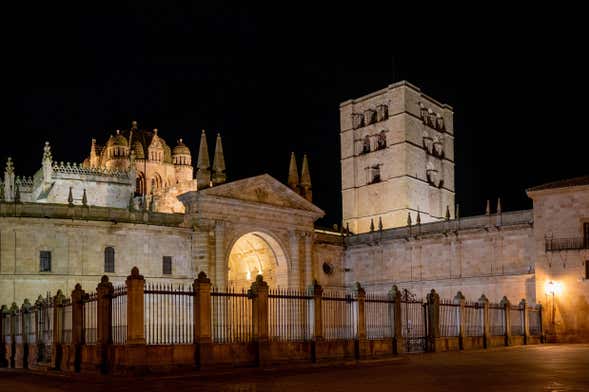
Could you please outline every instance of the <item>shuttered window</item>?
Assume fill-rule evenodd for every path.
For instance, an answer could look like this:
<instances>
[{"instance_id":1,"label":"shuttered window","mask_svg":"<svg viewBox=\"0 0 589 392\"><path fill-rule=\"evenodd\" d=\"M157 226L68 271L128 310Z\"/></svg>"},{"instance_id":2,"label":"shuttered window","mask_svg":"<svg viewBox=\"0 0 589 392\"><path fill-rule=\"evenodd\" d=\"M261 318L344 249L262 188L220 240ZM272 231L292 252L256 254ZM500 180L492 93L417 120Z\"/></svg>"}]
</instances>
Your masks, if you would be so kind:
<instances>
[{"instance_id":1,"label":"shuttered window","mask_svg":"<svg viewBox=\"0 0 589 392\"><path fill-rule=\"evenodd\" d=\"M106 247L104 253L104 272L114 273L115 271L115 251L113 247Z\"/></svg>"},{"instance_id":2,"label":"shuttered window","mask_svg":"<svg viewBox=\"0 0 589 392\"><path fill-rule=\"evenodd\" d=\"M51 252L49 251L40 251L40 272L51 272Z\"/></svg>"}]
</instances>

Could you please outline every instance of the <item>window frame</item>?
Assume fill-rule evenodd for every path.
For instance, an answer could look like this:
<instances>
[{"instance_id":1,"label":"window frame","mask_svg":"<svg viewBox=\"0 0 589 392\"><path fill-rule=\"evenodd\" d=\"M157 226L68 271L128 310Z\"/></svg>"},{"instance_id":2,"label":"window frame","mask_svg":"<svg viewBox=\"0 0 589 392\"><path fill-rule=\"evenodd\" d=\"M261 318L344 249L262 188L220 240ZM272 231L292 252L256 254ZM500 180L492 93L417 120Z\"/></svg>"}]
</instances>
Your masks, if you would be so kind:
<instances>
[{"instance_id":1,"label":"window frame","mask_svg":"<svg viewBox=\"0 0 589 392\"><path fill-rule=\"evenodd\" d=\"M112 246L106 246L104 249L104 272L107 273L115 273L116 263L115 265L116 258L115 254L116 256L115 248ZM110 250L112 250L112 260L108 259L109 254L106 253ZM111 270L106 267L112 267L112 269Z\"/></svg>"},{"instance_id":2,"label":"window frame","mask_svg":"<svg viewBox=\"0 0 589 392\"><path fill-rule=\"evenodd\" d=\"M172 263L173 259L172 256L162 256L162 275L172 275ZM165 268L168 267L169 269ZM168 263L168 264L166 263L167 261Z\"/></svg>"},{"instance_id":3,"label":"window frame","mask_svg":"<svg viewBox=\"0 0 589 392\"><path fill-rule=\"evenodd\" d=\"M52 272L52 265L51 261L52 257L51 253L53 253L49 250L40 250L39 253L39 272ZM43 256L48 256L47 258Z\"/></svg>"}]
</instances>

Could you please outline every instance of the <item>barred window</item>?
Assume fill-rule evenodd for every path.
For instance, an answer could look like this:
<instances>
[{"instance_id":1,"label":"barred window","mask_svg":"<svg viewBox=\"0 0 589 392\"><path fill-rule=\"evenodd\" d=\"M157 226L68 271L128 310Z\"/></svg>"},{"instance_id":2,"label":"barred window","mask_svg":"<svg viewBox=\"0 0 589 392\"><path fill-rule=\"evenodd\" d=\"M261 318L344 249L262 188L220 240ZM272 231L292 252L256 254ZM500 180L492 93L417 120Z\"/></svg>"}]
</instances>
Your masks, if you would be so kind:
<instances>
[{"instance_id":1,"label":"barred window","mask_svg":"<svg viewBox=\"0 0 589 392\"><path fill-rule=\"evenodd\" d=\"M40 272L51 272L51 252L49 251L40 251Z\"/></svg>"},{"instance_id":2,"label":"barred window","mask_svg":"<svg viewBox=\"0 0 589 392\"><path fill-rule=\"evenodd\" d=\"M108 272L113 273L115 272L115 251L113 247L106 247L104 253L104 272Z\"/></svg>"},{"instance_id":3,"label":"barred window","mask_svg":"<svg viewBox=\"0 0 589 392\"><path fill-rule=\"evenodd\" d=\"M163 256L163 274L172 274L172 257L170 256Z\"/></svg>"}]
</instances>

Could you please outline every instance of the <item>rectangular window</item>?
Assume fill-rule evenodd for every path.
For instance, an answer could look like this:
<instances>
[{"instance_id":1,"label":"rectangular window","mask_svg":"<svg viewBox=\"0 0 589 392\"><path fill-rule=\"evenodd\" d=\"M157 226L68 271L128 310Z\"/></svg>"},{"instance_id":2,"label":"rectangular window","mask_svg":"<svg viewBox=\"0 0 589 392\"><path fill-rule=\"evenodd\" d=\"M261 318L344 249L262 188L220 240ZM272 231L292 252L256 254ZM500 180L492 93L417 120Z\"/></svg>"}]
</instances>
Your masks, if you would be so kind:
<instances>
[{"instance_id":1,"label":"rectangular window","mask_svg":"<svg viewBox=\"0 0 589 392\"><path fill-rule=\"evenodd\" d=\"M589 249L589 223L584 223L584 247L587 249Z\"/></svg>"},{"instance_id":2,"label":"rectangular window","mask_svg":"<svg viewBox=\"0 0 589 392\"><path fill-rule=\"evenodd\" d=\"M51 272L51 252L49 251L40 251L40 272Z\"/></svg>"},{"instance_id":3,"label":"rectangular window","mask_svg":"<svg viewBox=\"0 0 589 392\"><path fill-rule=\"evenodd\" d=\"M172 274L172 257L170 256L163 256L163 274Z\"/></svg>"}]
</instances>

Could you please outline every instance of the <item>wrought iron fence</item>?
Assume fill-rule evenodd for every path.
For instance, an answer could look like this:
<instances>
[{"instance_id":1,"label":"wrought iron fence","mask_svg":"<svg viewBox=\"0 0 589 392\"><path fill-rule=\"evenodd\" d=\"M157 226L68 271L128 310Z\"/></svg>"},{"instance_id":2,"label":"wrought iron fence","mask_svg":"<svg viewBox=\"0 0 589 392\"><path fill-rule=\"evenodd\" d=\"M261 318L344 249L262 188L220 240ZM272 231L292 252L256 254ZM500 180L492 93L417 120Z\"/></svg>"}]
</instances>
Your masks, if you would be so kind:
<instances>
[{"instance_id":1,"label":"wrought iron fence","mask_svg":"<svg viewBox=\"0 0 589 392\"><path fill-rule=\"evenodd\" d=\"M194 341L194 329L193 314L194 292L193 287L180 285L176 286L169 284L151 284L147 283L145 287L144 296L144 304L145 336L147 344L153 345L172 344L192 344Z\"/></svg>"},{"instance_id":2,"label":"wrought iron fence","mask_svg":"<svg viewBox=\"0 0 589 392\"><path fill-rule=\"evenodd\" d=\"M36 318L37 314L36 307L31 307L28 311L24 313L24 337L25 335L28 343L33 344L37 343L36 327Z\"/></svg>"},{"instance_id":3,"label":"wrought iron fence","mask_svg":"<svg viewBox=\"0 0 589 392\"><path fill-rule=\"evenodd\" d=\"M2 329L3 333L2 340L2 344L9 343L10 343L11 335L11 318L9 313L6 313L2 319Z\"/></svg>"},{"instance_id":4,"label":"wrought iron fence","mask_svg":"<svg viewBox=\"0 0 589 392\"><path fill-rule=\"evenodd\" d=\"M70 298L66 298L62 303L59 309L60 311L61 321L60 319L61 328L60 343L65 344L71 344L72 326L72 303Z\"/></svg>"},{"instance_id":5,"label":"wrought iron fence","mask_svg":"<svg viewBox=\"0 0 589 392\"><path fill-rule=\"evenodd\" d=\"M541 307L537 306L538 307L528 307L528 319L529 331L530 335L534 336L538 336L542 335Z\"/></svg>"},{"instance_id":6,"label":"wrought iron fence","mask_svg":"<svg viewBox=\"0 0 589 392\"><path fill-rule=\"evenodd\" d=\"M82 308L83 312L82 316L83 320L83 333L84 343L88 345L95 345L97 342L97 306L98 302L96 293L90 293L85 296L83 300L83 304Z\"/></svg>"},{"instance_id":7,"label":"wrought iron fence","mask_svg":"<svg viewBox=\"0 0 589 392\"><path fill-rule=\"evenodd\" d=\"M427 304L422 301L409 297L406 292L402 301L401 300L402 335L405 340L406 348L407 352L416 352L425 351L427 340Z\"/></svg>"},{"instance_id":8,"label":"wrought iron fence","mask_svg":"<svg viewBox=\"0 0 589 392\"><path fill-rule=\"evenodd\" d=\"M470 302L466 301L464 308L464 327L463 336L484 336L484 308L480 303L476 302Z\"/></svg>"},{"instance_id":9,"label":"wrought iron fence","mask_svg":"<svg viewBox=\"0 0 589 392\"><path fill-rule=\"evenodd\" d=\"M383 295L367 293L365 299L365 313L366 335L367 339L377 339L392 338L394 335L395 317L394 310L395 302L393 298L388 295Z\"/></svg>"},{"instance_id":10,"label":"wrought iron fence","mask_svg":"<svg viewBox=\"0 0 589 392\"><path fill-rule=\"evenodd\" d=\"M512 305L510 308L510 314L511 334L515 336L520 336L524 335L524 316L523 318L524 307L519 305Z\"/></svg>"},{"instance_id":11,"label":"wrought iron fence","mask_svg":"<svg viewBox=\"0 0 589 392\"><path fill-rule=\"evenodd\" d=\"M306 341L312 339L312 331L311 316L313 296L308 290L284 289L270 289L268 297L268 316L269 338L273 340L296 341Z\"/></svg>"},{"instance_id":12,"label":"wrought iron fence","mask_svg":"<svg viewBox=\"0 0 589 392\"><path fill-rule=\"evenodd\" d=\"M15 342L17 344L22 344L23 342L22 319L22 309L19 308L11 315L12 325Z\"/></svg>"},{"instance_id":13,"label":"wrought iron fence","mask_svg":"<svg viewBox=\"0 0 589 392\"><path fill-rule=\"evenodd\" d=\"M498 336L505 335L506 331L505 320L505 309L503 305L499 304L489 304L489 324L490 322L489 331L490 335Z\"/></svg>"},{"instance_id":14,"label":"wrought iron fence","mask_svg":"<svg viewBox=\"0 0 589 392\"><path fill-rule=\"evenodd\" d=\"M114 344L125 344L127 336L127 287L124 285L114 287L112 302L112 339Z\"/></svg>"},{"instance_id":15,"label":"wrought iron fence","mask_svg":"<svg viewBox=\"0 0 589 392\"><path fill-rule=\"evenodd\" d=\"M36 304L37 310L37 330L39 331L38 342L38 362L50 362L52 357L53 332L54 322L54 304L53 297L47 292L46 299L40 298L39 299Z\"/></svg>"},{"instance_id":16,"label":"wrought iron fence","mask_svg":"<svg viewBox=\"0 0 589 392\"><path fill-rule=\"evenodd\" d=\"M348 339L352 339L356 338L357 328L357 300L354 295L343 292L331 291L323 292L322 303L323 336L325 340Z\"/></svg>"},{"instance_id":17,"label":"wrought iron fence","mask_svg":"<svg viewBox=\"0 0 589 392\"><path fill-rule=\"evenodd\" d=\"M455 303L451 300L441 299L439 306L439 318L440 336L445 337L454 337L459 336L460 328L460 305Z\"/></svg>"},{"instance_id":18,"label":"wrought iron fence","mask_svg":"<svg viewBox=\"0 0 589 392\"><path fill-rule=\"evenodd\" d=\"M223 291L213 287L211 291L211 306L212 318L211 316L212 338L213 342L218 343L243 342L247 342L251 341L253 336L252 311L252 305L251 296L243 289L238 292L234 288L229 288Z\"/></svg>"}]
</instances>

